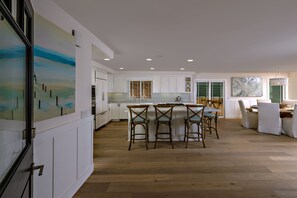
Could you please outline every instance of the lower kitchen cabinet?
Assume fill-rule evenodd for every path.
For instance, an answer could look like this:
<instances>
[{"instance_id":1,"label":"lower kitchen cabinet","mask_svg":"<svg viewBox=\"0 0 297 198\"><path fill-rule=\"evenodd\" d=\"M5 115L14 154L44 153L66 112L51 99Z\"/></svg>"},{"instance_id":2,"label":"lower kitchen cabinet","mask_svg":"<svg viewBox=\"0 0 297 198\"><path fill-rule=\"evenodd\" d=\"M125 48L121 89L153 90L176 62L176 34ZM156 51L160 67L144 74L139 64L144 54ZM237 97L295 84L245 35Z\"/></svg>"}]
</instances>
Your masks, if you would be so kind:
<instances>
[{"instance_id":1,"label":"lower kitchen cabinet","mask_svg":"<svg viewBox=\"0 0 297 198\"><path fill-rule=\"evenodd\" d=\"M96 129L97 129L103 126L104 125L106 125L108 121L108 113L107 111L96 115Z\"/></svg>"},{"instance_id":2,"label":"lower kitchen cabinet","mask_svg":"<svg viewBox=\"0 0 297 198\"><path fill-rule=\"evenodd\" d=\"M116 121L120 120L120 103L110 103L109 106L110 104L111 114L111 120Z\"/></svg>"}]
</instances>

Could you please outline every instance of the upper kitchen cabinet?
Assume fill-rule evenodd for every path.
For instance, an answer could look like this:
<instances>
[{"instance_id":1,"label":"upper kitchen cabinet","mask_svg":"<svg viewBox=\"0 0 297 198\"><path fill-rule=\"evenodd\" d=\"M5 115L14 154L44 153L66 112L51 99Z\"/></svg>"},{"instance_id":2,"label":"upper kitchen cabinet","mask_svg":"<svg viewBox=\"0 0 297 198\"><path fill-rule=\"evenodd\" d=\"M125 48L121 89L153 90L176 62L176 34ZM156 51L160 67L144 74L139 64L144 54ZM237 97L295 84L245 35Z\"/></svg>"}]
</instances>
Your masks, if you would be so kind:
<instances>
[{"instance_id":1,"label":"upper kitchen cabinet","mask_svg":"<svg viewBox=\"0 0 297 198\"><path fill-rule=\"evenodd\" d=\"M177 79L177 92L180 93L190 93L191 91L191 77L182 76L178 76Z\"/></svg>"},{"instance_id":2,"label":"upper kitchen cabinet","mask_svg":"<svg viewBox=\"0 0 297 198\"><path fill-rule=\"evenodd\" d=\"M107 79L107 80L108 93L110 93L114 92L114 75L110 74L108 74Z\"/></svg>"},{"instance_id":3,"label":"upper kitchen cabinet","mask_svg":"<svg viewBox=\"0 0 297 198\"><path fill-rule=\"evenodd\" d=\"M114 76L113 81L113 92L122 93L128 93L127 77L121 76Z\"/></svg>"},{"instance_id":4,"label":"upper kitchen cabinet","mask_svg":"<svg viewBox=\"0 0 297 198\"><path fill-rule=\"evenodd\" d=\"M154 77L153 78L153 83L152 81L153 87L153 91L152 89L153 93L160 93L161 92L160 87L160 78L161 80L160 76L156 76Z\"/></svg>"},{"instance_id":5,"label":"upper kitchen cabinet","mask_svg":"<svg viewBox=\"0 0 297 198\"><path fill-rule=\"evenodd\" d=\"M92 85L95 85L96 83L96 70L93 68L92 67L91 74L91 81Z\"/></svg>"},{"instance_id":6,"label":"upper kitchen cabinet","mask_svg":"<svg viewBox=\"0 0 297 198\"><path fill-rule=\"evenodd\" d=\"M163 93L176 93L177 91L177 80L176 76L162 76L160 80L160 92Z\"/></svg>"}]
</instances>

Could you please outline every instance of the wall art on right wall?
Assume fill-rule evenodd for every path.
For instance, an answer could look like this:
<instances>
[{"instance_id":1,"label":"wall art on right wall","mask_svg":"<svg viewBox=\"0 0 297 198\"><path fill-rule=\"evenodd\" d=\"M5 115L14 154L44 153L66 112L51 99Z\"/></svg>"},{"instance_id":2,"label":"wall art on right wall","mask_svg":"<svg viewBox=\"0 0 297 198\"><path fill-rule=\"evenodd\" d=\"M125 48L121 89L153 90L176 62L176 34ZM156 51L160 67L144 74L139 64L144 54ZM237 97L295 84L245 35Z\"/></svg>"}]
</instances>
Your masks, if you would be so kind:
<instances>
[{"instance_id":1,"label":"wall art on right wall","mask_svg":"<svg viewBox=\"0 0 297 198\"><path fill-rule=\"evenodd\" d=\"M232 77L231 79L232 93L231 93L233 97L259 97L263 96L263 89L262 78L260 77Z\"/></svg>"}]
</instances>

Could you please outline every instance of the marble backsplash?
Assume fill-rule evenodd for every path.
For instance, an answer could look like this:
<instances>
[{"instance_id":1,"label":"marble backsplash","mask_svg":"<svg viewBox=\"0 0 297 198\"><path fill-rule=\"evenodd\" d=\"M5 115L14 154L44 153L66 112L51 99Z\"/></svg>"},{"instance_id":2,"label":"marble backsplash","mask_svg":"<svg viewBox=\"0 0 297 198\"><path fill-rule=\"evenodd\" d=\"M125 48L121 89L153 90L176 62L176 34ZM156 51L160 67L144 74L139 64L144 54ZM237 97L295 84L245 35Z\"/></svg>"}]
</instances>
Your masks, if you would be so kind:
<instances>
[{"instance_id":1,"label":"marble backsplash","mask_svg":"<svg viewBox=\"0 0 297 198\"><path fill-rule=\"evenodd\" d=\"M155 103L158 102L176 102L176 98L179 96L181 97L181 101L179 102L191 102L191 94L185 93L153 93L151 99L139 99L129 98L129 94L127 93L108 93L108 102L111 103L122 103L147 102Z\"/></svg>"}]
</instances>

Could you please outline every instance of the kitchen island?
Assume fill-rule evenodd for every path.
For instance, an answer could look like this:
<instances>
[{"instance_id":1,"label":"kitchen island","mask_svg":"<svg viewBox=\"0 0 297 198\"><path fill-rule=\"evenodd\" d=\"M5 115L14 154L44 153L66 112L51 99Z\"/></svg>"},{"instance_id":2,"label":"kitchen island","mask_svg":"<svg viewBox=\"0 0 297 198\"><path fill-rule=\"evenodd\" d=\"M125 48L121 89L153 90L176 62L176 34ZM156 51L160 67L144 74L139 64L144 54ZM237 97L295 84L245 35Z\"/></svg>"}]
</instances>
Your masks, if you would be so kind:
<instances>
[{"instance_id":1,"label":"kitchen island","mask_svg":"<svg viewBox=\"0 0 297 198\"><path fill-rule=\"evenodd\" d=\"M173 140L176 141L183 141L184 139L185 128L184 123L184 118L185 118L187 114L187 110L186 106L182 105L178 106L173 107L172 121L172 132ZM148 109L148 113L149 125L149 141L155 141L155 128L154 124L155 116L155 110L153 106L154 105L150 105ZM137 134L138 133L144 133L144 131L143 127L139 125L135 129ZM128 141L130 138L130 115L128 115ZM169 131L168 126L164 125L162 125L159 130L162 131ZM204 112L211 112L218 111L217 109L209 108L205 108ZM197 126L193 125L193 129L197 132Z\"/></svg>"}]
</instances>

